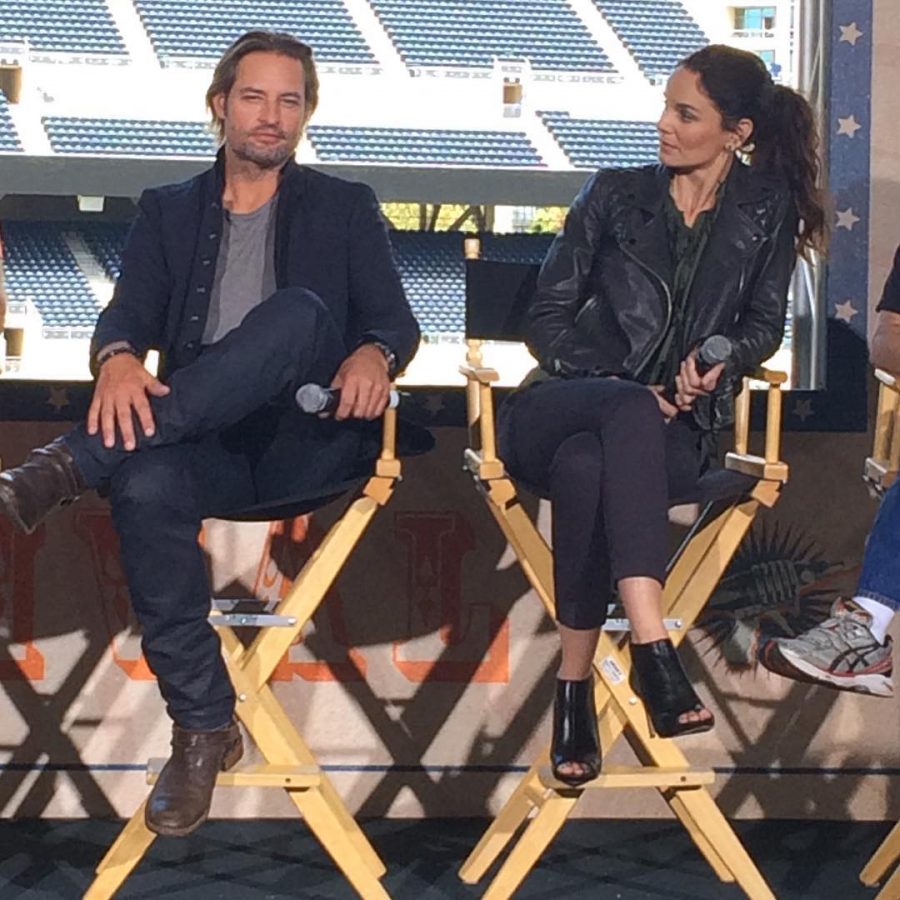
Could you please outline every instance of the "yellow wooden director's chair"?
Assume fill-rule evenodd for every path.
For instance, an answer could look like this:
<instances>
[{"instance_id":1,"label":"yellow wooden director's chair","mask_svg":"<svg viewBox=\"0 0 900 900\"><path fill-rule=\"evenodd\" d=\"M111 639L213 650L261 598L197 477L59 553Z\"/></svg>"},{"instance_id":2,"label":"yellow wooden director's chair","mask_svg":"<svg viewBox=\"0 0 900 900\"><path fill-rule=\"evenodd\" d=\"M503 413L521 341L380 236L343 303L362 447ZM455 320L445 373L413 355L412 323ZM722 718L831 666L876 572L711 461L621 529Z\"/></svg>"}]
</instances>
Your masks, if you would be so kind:
<instances>
[{"instance_id":1,"label":"yellow wooden director's chair","mask_svg":"<svg viewBox=\"0 0 900 900\"><path fill-rule=\"evenodd\" d=\"M879 382L879 387L872 455L866 459L863 476L873 495L879 499L896 480L900 466L900 386L892 375L877 369L875 375ZM877 896L875 900L900 900L900 821L890 832L860 873L860 879L866 886L876 886L882 881L891 869L895 869Z\"/></svg>"},{"instance_id":2,"label":"yellow wooden director's chair","mask_svg":"<svg viewBox=\"0 0 900 900\"><path fill-rule=\"evenodd\" d=\"M386 869L276 698L268 682L278 663L310 620L378 509L389 501L402 470L396 454L397 412L390 408L384 414L381 451L373 470L370 462L367 475L328 488L328 496L312 498L301 508L291 508L290 516L310 511L361 483L362 489L331 529L294 581L290 590L274 609L256 615L214 612L210 620L219 627L228 670L237 694L237 715L265 758L265 764L240 767L218 776L217 787L273 787L283 789L348 881L363 899L389 897L379 880ZM100 863L95 879L84 896L93 900L112 897L157 837L144 826L145 801L136 811ZM235 634L233 626L260 625L256 638L246 647ZM146 779L153 784L165 760L150 760Z\"/></svg>"},{"instance_id":3,"label":"yellow wooden director's chair","mask_svg":"<svg viewBox=\"0 0 900 900\"><path fill-rule=\"evenodd\" d=\"M575 789L553 779L547 751L535 762L464 863L459 873L464 882L477 883L509 844L514 845L484 895L489 900L510 897L536 863L586 790L645 787L658 789L722 882L737 882L749 897L759 900L774 896L707 789L715 773L691 768L673 740L650 735L644 704L630 685L631 663L625 622L607 622L594 661L596 702L601 743L605 754L622 734L642 765L631 767L604 765L599 778ZM779 460L782 374L762 370L755 375L769 384L764 456L748 453L750 393L746 379L736 402L735 449L726 456L725 468L704 476L697 496L673 510L676 519L696 519L669 567L664 596L664 614L674 642L679 645L699 615L760 508L773 506L788 475L788 466ZM554 608L551 550L521 505L516 488L497 453L492 386L499 374L483 365L482 340L520 340L519 321L534 288L537 266L479 261L477 246L467 245L467 363L460 369L467 379L470 443L464 461L537 595L552 616Z\"/></svg>"}]
</instances>

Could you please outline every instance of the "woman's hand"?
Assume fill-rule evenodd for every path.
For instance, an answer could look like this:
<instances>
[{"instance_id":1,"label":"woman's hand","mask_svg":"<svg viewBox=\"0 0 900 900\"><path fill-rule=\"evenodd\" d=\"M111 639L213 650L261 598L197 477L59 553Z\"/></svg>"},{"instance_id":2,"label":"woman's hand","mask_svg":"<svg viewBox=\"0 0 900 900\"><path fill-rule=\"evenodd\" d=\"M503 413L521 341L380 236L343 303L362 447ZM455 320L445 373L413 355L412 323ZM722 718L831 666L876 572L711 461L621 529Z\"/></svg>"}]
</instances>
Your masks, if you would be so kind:
<instances>
[{"instance_id":1,"label":"woman's hand","mask_svg":"<svg viewBox=\"0 0 900 900\"><path fill-rule=\"evenodd\" d=\"M686 412L690 410L694 402L698 397L707 395L714 390L724 369L724 363L720 363L714 366L701 376L696 367L696 351L692 351L680 366L680 371L675 380L676 384L675 405L678 410Z\"/></svg>"}]
</instances>

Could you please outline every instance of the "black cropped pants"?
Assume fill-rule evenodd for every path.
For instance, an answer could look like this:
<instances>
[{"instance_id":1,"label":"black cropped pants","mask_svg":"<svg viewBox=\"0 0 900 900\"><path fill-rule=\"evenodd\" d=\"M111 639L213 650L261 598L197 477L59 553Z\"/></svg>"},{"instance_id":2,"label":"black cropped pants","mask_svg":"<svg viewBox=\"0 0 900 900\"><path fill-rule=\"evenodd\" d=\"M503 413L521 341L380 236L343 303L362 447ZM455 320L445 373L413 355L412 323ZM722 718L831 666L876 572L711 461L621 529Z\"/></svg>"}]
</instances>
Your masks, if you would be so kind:
<instances>
[{"instance_id":1,"label":"black cropped pants","mask_svg":"<svg viewBox=\"0 0 900 900\"><path fill-rule=\"evenodd\" d=\"M573 629L590 629L602 626L613 588L623 578L643 575L664 583L668 555L667 512L671 499L688 496L700 477L703 457L699 433L683 417L666 424L654 394L643 385L610 377L542 381L513 393L501 408L499 420L499 448L510 473L550 497L552 512L552 535L557 620Z\"/></svg>"}]
</instances>

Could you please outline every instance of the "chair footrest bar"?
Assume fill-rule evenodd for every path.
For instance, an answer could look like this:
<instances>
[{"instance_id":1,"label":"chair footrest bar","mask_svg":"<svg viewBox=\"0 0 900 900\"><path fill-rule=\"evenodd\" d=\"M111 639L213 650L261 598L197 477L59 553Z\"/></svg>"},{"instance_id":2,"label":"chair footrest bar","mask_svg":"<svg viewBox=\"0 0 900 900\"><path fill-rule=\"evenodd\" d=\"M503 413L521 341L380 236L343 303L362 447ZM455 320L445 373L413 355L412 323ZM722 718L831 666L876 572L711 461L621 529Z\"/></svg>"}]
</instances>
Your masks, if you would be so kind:
<instances>
[{"instance_id":1,"label":"chair footrest bar","mask_svg":"<svg viewBox=\"0 0 900 900\"><path fill-rule=\"evenodd\" d=\"M294 627L298 621L295 617L264 613L259 614L251 613L217 613L209 616L208 621L215 627L278 627L283 628Z\"/></svg>"},{"instance_id":2,"label":"chair footrest bar","mask_svg":"<svg viewBox=\"0 0 900 900\"><path fill-rule=\"evenodd\" d=\"M673 789L696 788L714 783L715 773L710 769L671 767L653 767L609 766L602 770L598 778L574 788L556 779L549 765L540 769L539 777L542 784L557 791L581 791L599 788L648 788L652 787Z\"/></svg>"},{"instance_id":3,"label":"chair footrest bar","mask_svg":"<svg viewBox=\"0 0 900 900\"><path fill-rule=\"evenodd\" d=\"M610 618L602 625L602 630L608 632L627 632L631 630L631 626L628 618ZM682 619L678 618L666 618L663 620L666 631L680 631L684 630L684 623Z\"/></svg>"},{"instance_id":4,"label":"chair footrest bar","mask_svg":"<svg viewBox=\"0 0 900 900\"><path fill-rule=\"evenodd\" d=\"M322 779L321 770L316 766L297 766L260 764L247 766L230 771L221 773L217 776L216 785L220 787L276 787L290 789L305 789L319 787ZM148 784L155 784L167 759L153 758L148 761L146 779Z\"/></svg>"}]
</instances>

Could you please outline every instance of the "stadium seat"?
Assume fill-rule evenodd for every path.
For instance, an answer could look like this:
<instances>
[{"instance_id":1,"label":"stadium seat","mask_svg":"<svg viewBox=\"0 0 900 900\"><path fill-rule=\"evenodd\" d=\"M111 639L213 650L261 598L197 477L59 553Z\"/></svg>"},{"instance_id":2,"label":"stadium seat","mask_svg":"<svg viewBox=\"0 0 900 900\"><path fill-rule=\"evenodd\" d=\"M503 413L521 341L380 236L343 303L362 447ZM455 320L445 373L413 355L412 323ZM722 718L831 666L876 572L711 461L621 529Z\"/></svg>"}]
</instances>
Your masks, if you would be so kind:
<instances>
[{"instance_id":1,"label":"stadium seat","mask_svg":"<svg viewBox=\"0 0 900 900\"><path fill-rule=\"evenodd\" d=\"M244 32L253 29L269 29L291 33L312 46L319 61L364 64L375 63L374 56L341 0L295 0L289 4L269 0L139 0L134 0L136 8L158 56L165 66L169 58L217 58L234 39Z\"/></svg>"},{"instance_id":2,"label":"stadium seat","mask_svg":"<svg viewBox=\"0 0 900 900\"><path fill-rule=\"evenodd\" d=\"M125 46L104 0L5 0L0 7L0 40L27 40L32 51L64 52L74 54L92 53L121 55L125 53Z\"/></svg>"},{"instance_id":3,"label":"stadium seat","mask_svg":"<svg viewBox=\"0 0 900 900\"><path fill-rule=\"evenodd\" d=\"M535 69L554 70L583 70L612 73L615 67L565 0L457 0L437 3L424 0L369 0L373 9L408 66L491 67L496 56L527 59Z\"/></svg>"},{"instance_id":4,"label":"stadium seat","mask_svg":"<svg viewBox=\"0 0 900 900\"><path fill-rule=\"evenodd\" d=\"M640 4L629 0L592 0L642 69L648 76L657 78L669 75L684 57L709 43L705 34L688 13L680 0L641 0Z\"/></svg>"}]
</instances>

